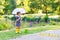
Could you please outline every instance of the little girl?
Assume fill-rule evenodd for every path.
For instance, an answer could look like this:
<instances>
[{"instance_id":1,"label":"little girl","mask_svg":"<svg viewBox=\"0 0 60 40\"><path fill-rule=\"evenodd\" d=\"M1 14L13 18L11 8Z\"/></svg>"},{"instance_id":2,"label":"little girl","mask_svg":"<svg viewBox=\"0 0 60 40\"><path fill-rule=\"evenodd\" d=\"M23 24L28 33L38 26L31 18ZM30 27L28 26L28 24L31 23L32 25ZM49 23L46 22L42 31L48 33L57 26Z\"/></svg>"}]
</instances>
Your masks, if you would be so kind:
<instances>
[{"instance_id":1,"label":"little girl","mask_svg":"<svg viewBox=\"0 0 60 40\"><path fill-rule=\"evenodd\" d=\"M16 21L16 33L20 33L21 31L20 32L21 21L20 23L21 17L21 13L19 12L17 12Z\"/></svg>"}]
</instances>

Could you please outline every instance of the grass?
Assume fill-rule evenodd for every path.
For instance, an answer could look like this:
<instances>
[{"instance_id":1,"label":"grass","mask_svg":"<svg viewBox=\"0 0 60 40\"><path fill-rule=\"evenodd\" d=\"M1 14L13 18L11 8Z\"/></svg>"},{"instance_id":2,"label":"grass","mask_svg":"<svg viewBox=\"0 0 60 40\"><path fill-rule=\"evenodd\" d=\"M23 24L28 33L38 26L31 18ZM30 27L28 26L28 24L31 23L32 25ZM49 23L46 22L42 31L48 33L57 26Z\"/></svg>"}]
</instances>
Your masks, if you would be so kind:
<instances>
[{"instance_id":1,"label":"grass","mask_svg":"<svg viewBox=\"0 0 60 40\"><path fill-rule=\"evenodd\" d=\"M16 35L15 30L10 31L6 32L0 32L0 40L9 40L9 39L18 37L24 35L35 33L44 31L49 30L53 30L60 29L60 24L58 25L49 25L44 23L38 24L33 24L33 26L31 27L29 27L29 21L28 23L26 22L22 22L22 26L21 24L22 28L24 28L24 29L21 34L17 34ZM3 22L5 21L0 21ZM9 22L10 22L10 21L9 20ZM13 28L14 28L14 27L13 26Z\"/></svg>"},{"instance_id":2,"label":"grass","mask_svg":"<svg viewBox=\"0 0 60 40\"><path fill-rule=\"evenodd\" d=\"M29 28L25 28L22 32L21 34L16 34L14 30L6 32L0 32L0 40L8 40L9 39L18 37L24 35L35 33L48 30L53 30L60 29L60 27L57 25L53 26L55 25L48 25L40 27L37 27L33 28L35 27Z\"/></svg>"}]
</instances>

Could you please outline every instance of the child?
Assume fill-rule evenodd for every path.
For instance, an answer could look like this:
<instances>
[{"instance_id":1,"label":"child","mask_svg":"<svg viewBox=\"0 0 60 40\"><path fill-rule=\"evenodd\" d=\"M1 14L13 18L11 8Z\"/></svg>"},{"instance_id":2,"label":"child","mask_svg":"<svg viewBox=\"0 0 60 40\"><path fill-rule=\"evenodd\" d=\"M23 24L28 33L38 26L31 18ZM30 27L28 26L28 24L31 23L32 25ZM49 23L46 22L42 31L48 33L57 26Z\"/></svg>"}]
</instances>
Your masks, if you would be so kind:
<instances>
[{"instance_id":1,"label":"child","mask_svg":"<svg viewBox=\"0 0 60 40\"><path fill-rule=\"evenodd\" d=\"M20 29L21 23L20 25L21 21L20 23L21 17L21 13L19 12L17 12L16 21L16 33L20 33Z\"/></svg>"}]
</instances>

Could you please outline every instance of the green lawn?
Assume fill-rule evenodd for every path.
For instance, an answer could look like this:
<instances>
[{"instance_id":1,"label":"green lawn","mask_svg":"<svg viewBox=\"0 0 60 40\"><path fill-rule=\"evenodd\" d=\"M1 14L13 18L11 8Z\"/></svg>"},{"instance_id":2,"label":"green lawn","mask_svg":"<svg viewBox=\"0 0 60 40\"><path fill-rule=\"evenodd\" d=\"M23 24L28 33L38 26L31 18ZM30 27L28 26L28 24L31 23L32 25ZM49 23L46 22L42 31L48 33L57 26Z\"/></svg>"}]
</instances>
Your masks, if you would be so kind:
<instances>
[{"instance_id":1,"label":"green lawn","mask_svg":"<svg viewBox=\"0 0 60 40\"><path fill-rule=\"evenodd\" d=\"M56 25L47 25L45 26L37 27L25 28L23 30L21 34L16 34L14 30L6 32L0 32L0 40L7 40L11 38L13 38L24 35L28 34L35 33L48 30L53 30L60 29L60 26ZM22 30L22 29L21 28L21 30Z\"/></svg>"}]
</instances>

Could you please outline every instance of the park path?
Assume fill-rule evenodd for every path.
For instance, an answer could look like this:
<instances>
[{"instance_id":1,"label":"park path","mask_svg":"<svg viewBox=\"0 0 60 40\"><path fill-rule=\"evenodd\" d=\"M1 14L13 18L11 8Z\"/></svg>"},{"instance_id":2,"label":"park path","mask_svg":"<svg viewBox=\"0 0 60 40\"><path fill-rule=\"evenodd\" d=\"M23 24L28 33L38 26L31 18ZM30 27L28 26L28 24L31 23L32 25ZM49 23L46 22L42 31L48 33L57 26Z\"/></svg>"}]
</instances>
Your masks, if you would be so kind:
<instances>
[{"instance_id":1,"label":"park path","mask_svg":"<svg viewBox=\"0 0 60 40\"><path fill-rule=\"evenodd\" d=\"M60 40L60 30L49 30L47 31L38 33L32 34L21 36L17 38L11 39L9 40Z\"/></svg>"}]
</instances>

